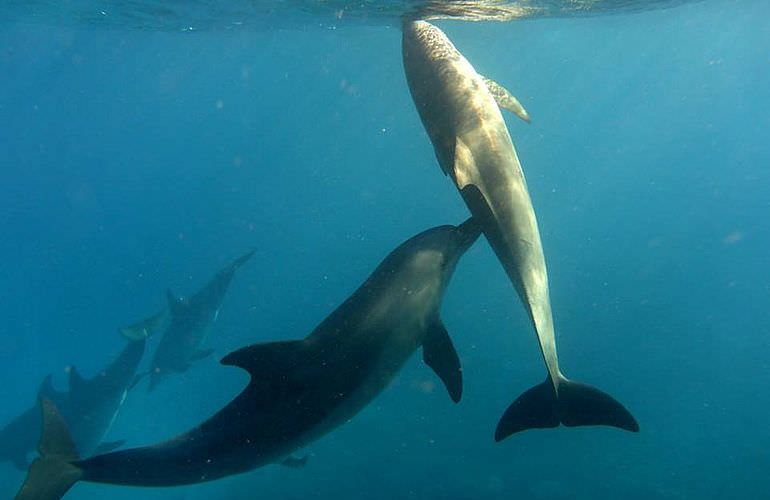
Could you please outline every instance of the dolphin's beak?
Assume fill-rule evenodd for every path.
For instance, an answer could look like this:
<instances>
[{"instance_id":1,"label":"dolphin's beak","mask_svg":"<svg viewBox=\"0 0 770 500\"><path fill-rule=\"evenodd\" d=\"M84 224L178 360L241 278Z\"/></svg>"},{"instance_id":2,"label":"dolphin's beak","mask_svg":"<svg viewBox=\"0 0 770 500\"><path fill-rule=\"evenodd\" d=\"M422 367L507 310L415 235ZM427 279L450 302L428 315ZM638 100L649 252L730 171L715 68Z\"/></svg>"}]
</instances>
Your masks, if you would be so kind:
<instances>
[{"instance_id":1,"label":"dolphin's beak","mask_svg":"<svg viewBox=\"0 0 770 500\"><path fill-rule=\"evenodd\" d=\"M461 254L465 252L478 238L481 233L481 229L480 225L476 223L475 219L472 217L456 227L456 233L458 234L459 252Z\"/></svg>"}]
</instances>

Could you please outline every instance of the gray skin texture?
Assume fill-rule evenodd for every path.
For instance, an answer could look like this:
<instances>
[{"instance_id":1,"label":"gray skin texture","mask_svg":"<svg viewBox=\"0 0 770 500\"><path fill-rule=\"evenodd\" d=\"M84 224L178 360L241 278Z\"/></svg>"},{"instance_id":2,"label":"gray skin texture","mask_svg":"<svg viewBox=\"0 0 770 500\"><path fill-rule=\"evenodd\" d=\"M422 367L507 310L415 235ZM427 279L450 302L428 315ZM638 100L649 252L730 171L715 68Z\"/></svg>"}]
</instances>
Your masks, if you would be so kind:
<instances>
[{"instance_id":1,"label":"gray skin texture","mask_svg":"<svg viewBox=\"0 0 770 500\"><path fill-rule=\"evenodd\" d=\"M551 382L557 394L562 379L557 356L546 266L535 214L520 163L501 113L484 81L440 29L424 21L404 22L403 33L403 58L407 81L420 116L433 144L437 158L444 172L452 178L471 212L482 227L484 233L525 306L535 329Z\"/></svg>"},{"instance_id":2,"label":"gray skin texture","mask_svg":"<svg viewBox=\"0 0 770 500\"><path fill-rule=\"evenodd\" d=\"M66 422L78 451L81 456L88 456L98 450L103 438L109 430L124 400L127 390L134 378L145 348L145 340L128 343L115 360L91 379L83 379L73 365L69 372L69 392L59 392L53 388L50 375L45 378L38 392L38 399L46 398L54 402ZM37 446L41 427L41 408L36 404L13 420L0 431L0 457L10 460L22 471L29 466L28 455Z\"/></svg>"},{"instance_id":3,"label":"gray skin texture","mask_svg":"<svg viewBox=\"0 0 770 500\"><path fill-rule=\"evenodd\" d=\"M239 258L217 273L201 290L188 298L177 298L169 291L167 295L170 321L155 352L149 371L151 390L166 376L172 373L181 373L187 371L193 362L204 358L212 353L212 349L202 349L210 331L218 316L219 310L236 271L253 255L253 251ZM161 312L145 321L162 322L165 315Z\"/></svg>"},{"instance_id":4,"label":"gray skin texture","mask_svg":"<svg viewBox=\"0 0 770 500\"><path fill-rule=\"evenodd\" d=\"M64 465L59 467L58 477L67 475L69 484L78 479L93 482L145 486L170 486L208 481L281 461L295 451L350 420L388 385L415 351L422 346L424 359L441 377L455 402L460 399L462 382L459 360L439 317L439 310L444 293L459 259L481 233L479 227L470 219L461 225L436 227L411 238L390 253L364 283L305 339L252 345L231 353L222 360L222 364L242 367L251 374L250 383L236 398L209 419L186 433L156 445L119 451ZM33 470L19 498L35 498L36 479ZM57 445L52 438L51 450L61 448L62 438ZM55 491L66 491L70 484Z\"/></svg>"}]
</instances>

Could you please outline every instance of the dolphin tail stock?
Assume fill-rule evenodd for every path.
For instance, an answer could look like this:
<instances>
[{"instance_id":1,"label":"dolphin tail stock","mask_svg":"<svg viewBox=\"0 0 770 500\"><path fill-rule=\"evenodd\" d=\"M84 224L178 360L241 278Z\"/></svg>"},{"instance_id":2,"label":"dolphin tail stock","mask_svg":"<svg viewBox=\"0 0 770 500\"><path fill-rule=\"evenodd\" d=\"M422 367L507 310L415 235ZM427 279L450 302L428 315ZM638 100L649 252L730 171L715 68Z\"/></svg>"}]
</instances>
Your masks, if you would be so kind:
<instances>
[{"instance_id":1,"label":"dolphin tail stock","mask_svg":"<svg viewBox=\"0 0 770 500\"><path fill-rule=\"evenodd\" d=\"M499 442L514 433L533 428L552 428L562 424L569 427L580 426L603 425L615 427L633 432L639 432L639 424L625 407L611 396L596 388L589 385L569 380L560 375L557 383L558 393L554 390L554 385L549 377L542 383L531 388L518 397L506 410L499 422L495 432L495 440Z\"/></svg>"},{"instance_id":2,"label":"dolphin tail stock","mask_svg":"<svg viewBox=\"0 0 770 500\"><path fill-rule=\"evenodd\" d=\"M24 483L16 496L14 500L56 500L62 498L67 491L83 477L83 471L73 463L79 459L76 447L69 433L67 426L55 404L50 400L43 397L40 401L43 422L41 438L38 447L40 456L33 461Z\"/></svg>"}]
</instances>

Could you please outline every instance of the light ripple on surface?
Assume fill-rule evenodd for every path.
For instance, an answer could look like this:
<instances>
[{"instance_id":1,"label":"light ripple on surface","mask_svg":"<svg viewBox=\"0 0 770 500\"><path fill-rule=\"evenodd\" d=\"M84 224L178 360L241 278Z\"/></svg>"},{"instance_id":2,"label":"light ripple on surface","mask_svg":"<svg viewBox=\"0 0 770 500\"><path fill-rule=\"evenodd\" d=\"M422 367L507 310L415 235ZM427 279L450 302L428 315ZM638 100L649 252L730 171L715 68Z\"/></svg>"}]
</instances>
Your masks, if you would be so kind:
<instances>
[{"instance_id":1,"label":"light ripple on surface","mask_svg":"<svg viewBox=\"0 0 770 500\"><path fill-rule=\"evenodd\" d=\"M413 17L427 19L447 19L504 21L553 17L571 17L640 11L671 7L700 0L354 0L74 0L6 0L0 4L0 21L57 24L83 24L143 30L182 31L316 27L334 28L349 25L397 25L402 17Z\"/></svg>"}]
</instances>

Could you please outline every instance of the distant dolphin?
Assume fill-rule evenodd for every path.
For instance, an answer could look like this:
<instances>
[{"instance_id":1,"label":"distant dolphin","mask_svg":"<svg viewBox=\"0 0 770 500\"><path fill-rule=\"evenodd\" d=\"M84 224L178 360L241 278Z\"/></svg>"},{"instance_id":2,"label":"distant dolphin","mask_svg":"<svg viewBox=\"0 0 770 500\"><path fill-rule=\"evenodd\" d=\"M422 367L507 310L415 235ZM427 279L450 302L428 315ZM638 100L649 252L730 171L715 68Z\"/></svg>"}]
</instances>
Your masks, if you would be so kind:
<instances>
[{"instance_id":1,"label":"distant dolphin","mask_svg":"<svg viewBox=\"0 0 770 500\"><path fill-rule=\"evenodd\" d=\"M118 332L128 340L134 341L148 338L161 329L165 324L167 319L168 313L167 309L164 308L163 310L149 317L134 323L128 326L119 328Z\"/></svg>"},{"instance_id":2,"label":"distant dolphin","mask_svg":"<svg viewBox=\"0 0 770 500\"><path fill-rule=\"evenodd\" d=\"M498 425L495 436L498 441L516 432L531 428L588 425L609 425L638 432L638 424L630 413L616 400L595 388L566 379L560 371L557 356L545 261L535 215L521 167L495 98L529 122L529 117L518 102L502 87L486 83L440 29L424 21L405 21L403 28L402 51L407 81L418 112L433 144L437 158L444 172L452 178L471 212L479 224L523 302L535 328L548 372L546 381L524 393L506 411Z\"/></svg>"},{"instance_id":3,"label":"distant dolphin","mask_svg":"<svg viewBox=\"0 0 770 500\"><path fill-rule=\"evenodd\" d=\"M150 374L150 391L159 383L161 379L171 373L181 373L187 371L192 363L213 354L213 349L202 348L212 325L216 320L223 300L236 271L253 256L253 250L237 259L220 271L197 293L187 298L177 298L169 289L167 293L169 324L162 337L153 358L149 371L138 377ZM123 334L130 338L138 331L154 327L166 320L164 310L148 319L120 330Z\"/></svg>"},{"instance_id":4,"label":"distant dolphin","mask_svg":"<svg viewBox=\"0 0 770 500\"><path fill-rule=\"evenodd\" d=\"M129 342L113 362L91 379L83 379L73 365L69 372L69 392L56 392L51 383L51 375L47 376L41 385L38 396L53 401L61 411L74 440L75 446L81 456L89 456L94 453L103 453L122 445L124 441L108 442L101 442L110 428L125 397L126 391L133 379L145 348L145 340ZM10 459L21 471L29 466L27 455L34 450L40 436L41 418L40 406L36 404L10 422L7 426L0 431L0 458Z\"/></svg>"},{"instance_id":5,"label":"distant dolphin","mask_svg":"<svg viewBox=\"0 0 770 500\"><path fill-rule=\"evenodd\" d=\"M439 315L443 295L460 257L480 235L480 228L470 219L459 226L440 226L416 235L391 252L362 285L305 339L257 344L232 352L221 363L241 367L252 375L248 386L231 402L205 422L183 434L156 445L119 451L79 461L53 402L44 400L44 431L39 447L42 457L35 460L17 500L48 500L60 498L77 481L144 486L171 486L209 481L284 460L287 456L351 419L390 383L410 357L422 345L424 361L438 374L455 403L462 397L461 364Z\"/></svg>"}]
</instances>

